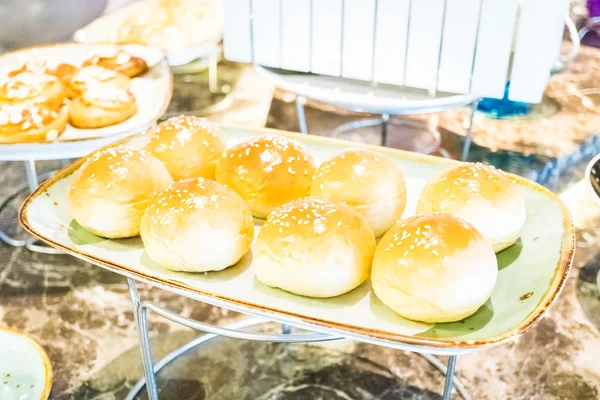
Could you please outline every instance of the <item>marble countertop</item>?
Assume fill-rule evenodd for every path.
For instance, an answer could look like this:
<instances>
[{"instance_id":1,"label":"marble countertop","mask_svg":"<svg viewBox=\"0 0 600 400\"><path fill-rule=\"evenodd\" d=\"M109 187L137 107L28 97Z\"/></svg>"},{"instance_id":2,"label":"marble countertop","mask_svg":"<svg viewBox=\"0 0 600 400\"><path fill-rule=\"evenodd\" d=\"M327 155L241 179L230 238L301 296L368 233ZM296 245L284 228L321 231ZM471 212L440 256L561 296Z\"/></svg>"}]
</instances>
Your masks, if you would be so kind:
<instances>
[{"instance_id":1,"label":"marble countertop","mask_svg":"<svg viewBox=\"0 0 600 400\"><path fill-rule=\"evenodd\" d=\"M29 332L47 351L55 371L51 399L122 399L143 374L131 306L124 278L66 255L44 255L0 244L0 325ZM159 382L162 399L327 399L383 399L441 399L444 376L420 355L348 341L319 345L281 345L219 339L210 346L201 346L160 373ZM555 305L536 327L511 343L459 357L457 373L473 399L598 399L600 379L600 298L596 286L596 277L600 267L600 228L600 211L596 214L577 182L584 174L580 166L574 167L565 185L572 187L564 199L573 210L588 210L578 214L577 247L573 268L563 292ZM212 116L213 120L246 125L295 128L295 106L285 96L272 100L273 88L254 74L251 68L238 69L226 65L222 79L230 79L230 105ZM241 319L240 315L190 300L143 285L141 295L185 316L217 324L225 324ZM151 314L150 323L154 355L157 359L199 335ZM23 165L0 162L0 198L5 198L25 181ZM338 115L307 108L308 123L316 131L325 134L340 121ZM14 231L16 212L21 196L0 217L0 227ZM39 165L42 171L57 168L58 162L44 162ZM197 85L198 95L211 97L201 85ZM177 91L173 101L186 105L185 101Z\"/></svg>"}]
</instances>

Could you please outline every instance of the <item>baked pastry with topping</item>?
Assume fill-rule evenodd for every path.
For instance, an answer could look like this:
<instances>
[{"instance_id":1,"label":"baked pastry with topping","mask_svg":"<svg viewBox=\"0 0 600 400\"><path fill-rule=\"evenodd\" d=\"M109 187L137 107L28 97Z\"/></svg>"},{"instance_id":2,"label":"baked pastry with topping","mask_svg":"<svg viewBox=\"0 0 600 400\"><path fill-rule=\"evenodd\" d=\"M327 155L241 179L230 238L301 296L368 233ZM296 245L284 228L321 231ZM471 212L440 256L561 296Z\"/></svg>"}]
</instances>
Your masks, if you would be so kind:
<instances>
[{"instance_id":1,"label":"baked pastry with topping","mask_svg":"<svg viewBox=\"0 0 600 400\"><path fill-rule=\"evenodd\" d=\"M13 77L23 72L32 72L38 74L45 74L57 77L64 85L68 85L72 76L79 70L73 65L66 63L61 63L53 64L46 62L34 62L30 61L22 65L19 69L12 71L8 74L8 77Z\"/></svg>"},{"instance_id":2,"label":"baked pastry with topping","mask_svg":"<svg viewBox=\"0 0 600 400\"><path fill-rule=\"evenodd\" d=\"M293 200L309 195L315 165L312 156L305 151L299 143L283 136L272 134L266 134L253 137L229 148L217 164L216 173L216 180L234 189L249 205L253 216L260 218L265 218L276 208Z\"/></svg>"},{"instance_id":3,"label":"baked pastry with topping","mask_svg":"<svg viewBox=\"0 0 600 400\"><path fill-rule=\"evenodd\" d=\"M169 119L159 124L145 149L163 162L175 180L200 177L214 180L216 165L226 147L225 139L219 129L203 118L191 116L177 116Z\"/></svg>"},{"instance_id":4,"label":"baked pastry with topping","mask_svg":"<svg viewBox=\"0 0 600 400\"><path fill-rule=\"evenodd\" d=\"M8 78L0 87L0 105L20 103L30 103L28 104L40 103L45 105L51 109L59 109L63 104L67 94L65 86L55 76L39 73L25 71Z\"/></svg>"},{"instance_id":5,"label":"baked pastry with topping","mask_svg":"<svg viewBox=\"0 0 600 400\"><path fill-rule=\"evenodd\" d=\"M382 235L401 218L406 204L406 183L401 169L394 160L382 154L364 149L349 149L335 155L321 164L315 173L311 189L311 195L344 202L360 211L367 219L377 238Z\"/></svg>"},{"instance_id":6,"label":"baked pastry with topping","mask_svg":"<svg viewBox=\"0 0 600 400\"><path fill-rule=\"evenodd\" d=\"M30 104L18 103L16 104L4 105L0 106L0 143L12 143L29 142L50 141L54 140L65 130L68 119L68 115L67 106L65 105L58 109L50 108L43 104Z\"/></svg>"},{"instance_id":7,"label":"baked pastry with topping","mask_svg":"<svg viewBox=\"0 0 600 400\"><path fill-rule=\"evenodd\" d=\"M201 178L195 178L175 182L162 192L151 202L142 219L141 226L141 236L148 255L161 266L171 270L189 272L201 272L222 270L238 262L249 249L254 237L254 224L249 208L242 198L230 188L213 181Z\"/></svg>"},{"instance_id":8,"label":"baked pastry with topping","mask_svg":"<svg viewBox=\"0 0 600 400\"><path fill-rule=\"evenodd\" d=\"M135 115L137 111L137 105L135 97L128 90L116 87L102 87L98 86L87 91L81 96L72 101L69 108L69 120L70 124L77 128L86 129L100 128L120 123Z\"/></svg>"},{"instance_id":9,"label":"baked pastry with topping","mask_svg":"<svg viewBox=\"0 0 600 400\"><path fill-rule=\"evenodd\" d=\"M82 227L99 236L110 238L122 238L136 236L140 233L141 219L146 209L155 196L174 181L162 163L146 152L132 147L121 145L99 151L90 156L72 176L68 190L67 197L70 214Z\"/></svg>"},{"instance_id":10,"label":"baked pastry with topping","mask_svg":"<svg viewBox=\"0 0 600 400\"><path fill-rule=\"evenodd\" d=\"M490 297L498 275L498 268L496 256L491 244L473 226L462 220L447 214L429 214L408 218L399 222L384 235L377 246L373 260L371 280L374 292L381 301L398 314L407 319L429 323L441 323L457 321L474 314Z\"/></svg>"},{"instance_id":11,"label":"baked pastry with topping","mask_svg":"<svg viewBox=\"0 0 600 400\"><path fill-rule=\"evenodd\" d=\"M144 59L132 55L126 51L120 50L116 54L109 56L103 56L97 55L85 61L83 65L84 66L96 65L113 71L122 73L131 78L138 76L144 73L148 70L148 66Z\"/></svg>"},{"instance_id":12,"label":"baked pastry with topping","mask_svg":"<svg viewBox=\"0 0 600 400\"><path fill-rule=\"evenodd\" d=\"M340 295L352 290L362 284L370 275L371 263L376 244L375 236L366 219L355 209L343 203L315 197L306 197L281 206L271 213L259 232L253 251L253 264L258 280L266 285L279 288L297 294L311 297L326 298Z\"/></svg>"},{"instance_id":13,"label":"baked pastry with topping","mask_svg":"<svg viewBox=\"0 0 600 400\"><path fill-rule=\"evenodd\" d=\"M99 86L106 87L112 87L116 88L129 89L130 85L130 78L125 74L107 69L103 67L95 65L91 65L82 68L73 75L68 86L68 93L70 98L75 98L80 96L85 92Z\"/></svg>"},{"instance_id":14,"label":"baked pastry with topping","mask_svg":"<svg viewBox=\"0 0 600 400\"><path fill-rule=\"evenodd\" d=\"M446 170L429 181L420 195L416 213L430 213L434 212L447 213L461 218L470 223L491 242L496 252L500 251L514 244L518 239L525 224L526 212L525 201L517 185L502 171L491 166L478 163L464 163Z\"/></svg>"}]
</instances>

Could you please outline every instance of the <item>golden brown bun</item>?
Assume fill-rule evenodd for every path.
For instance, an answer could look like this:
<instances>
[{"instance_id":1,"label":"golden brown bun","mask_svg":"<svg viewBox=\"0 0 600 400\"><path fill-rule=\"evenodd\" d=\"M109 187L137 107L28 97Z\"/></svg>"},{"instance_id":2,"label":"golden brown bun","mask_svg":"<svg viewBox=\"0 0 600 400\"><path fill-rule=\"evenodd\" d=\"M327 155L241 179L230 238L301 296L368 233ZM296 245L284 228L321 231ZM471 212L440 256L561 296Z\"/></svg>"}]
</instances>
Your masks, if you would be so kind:
<instances>
[{"instance_id":1,"label":"golden brown bun","mask_svg":"<svg viewBox=\"0 0 600 400\"><path fill-rule=\"evenodd\" d=\"M62 107L67 94L65 86L55 77L50 75L25 71L7 79L0 88L0 105L6 105L19 103L38 104L44 104L46 107L57 110Z\"/></svg>"},{"instance_id":2,"label":"golden brown bun","mask_svg":"<svg viewBox=\"0 0 600 400\"><path fill-rule=\"evenodd\" d=\"M272 210L288 202L309 195L311 183L315 167L312 157L295 141L279 135L267 134L253 137L230 148L218 162L216 172L216 180L232 188L248 202L253 216L260 218L266 218Z\"/></svg>"},{"instance_id":3,"label":"golden brown bun","mask_svg":"<svg viewBox=\"0 0 600 400\"><path fill-rule=\"evenodd\" d=\"M31 72L39 74L48 74L57 77L64 85L68 85L72 76L76 73L78 69L72 65L65 63L52 64L44 63L29 62L22 65L19 69L12 71L8 74L9 77L13 77L23 72Z\"/></svg>"},{"instance_id":4,"label":"golden brown bun","mask_svg":"<svg viewBox=\"0 0 600 400\"><path fill-rule=\"evenodd\" d=\"M103 150L91 155L73 175L68 192L68 202L71 215L79 224L96 235L109 238L121 238L139 235L142 215L155 196L173 182L167 170L162 163L149 154L139 149L121 145L117 147Z\"/></svg>"},{"instance_id":5,"label":"golden brown bun","mask_svg":"<svg viewBox=\"0 0 600 400\"><path fill-rule=\"evenodd\" d=\"M173 183L151 202L142 219L141 226L141 236L146 250L151 258L161 266L170 270L191 272L219 271L237 263L250 248L254 235L254 224L249 208L240 196L231 189L216 182L200 178L194 178Z\"/></svg>"},{"instance_id":6,"label":"golden brown bun","mask_svg":"<svg viewBox=\"0 0 600 400\"><path fill-rule=\"evenodd\" d=\"M355 209L343 203L314 197L307 197L288 203L272 212L259 232L253 252L253 264L257 277L263 284L306 296L323 298L337 296L352 290L361 284L369 277L372 258L376 244L373 232L365 218Z\"/></svg>"},{"instance_id":7,"label":"golden brown bun","mask_svg":"<svg viewBox=\"0 0 600 400\"><path fill-rule=\"evenodd\" d=\"M99 56L97 55L84 62L83 66L93 65L97 65L105 68L111 70L122 73L131 78L135 77L144 73L148 70L148 66L144 59L133 56L127 52L123 51L120 51L112 56Z\"/></svg>"},{"instance_id":8,"label":"golden brown bun","mask_svg":"<svg viewBox=\"0 0 600 400\"><path fill-rule=\"evenodd\" d=\"M109 87L129 89L131 80L127 75L104 68L100 66L93 65L82 68L72 76L68 88L68 92L69 98L75 98L80 96L85 92L99 86L104 88Z\"/></svg>"},{"instance_id":9,"label":"golden brown bun","mask_svg":"<svg viewBox=\"0 0 600 400\"><path fill-rule=\"evenodd\" d=\"M406 204L406 186L404 177L400 168L392 158L367 150L359 149L350 149L337 154L321 164L315 173L311 189L311 195L344 202L359 210L367 219L377 237L381 236L395 223L401 218Z\"/></svg>"},{"instance_id":10,"label":"golden brown bun","mask_svg":"<svg viewBox=\"0 0 600 400\"><path fill-rule=\"evenodd\" d=\"M68 111L66 105L57 110L51 109L42 104L14 104L8 105L0 106L0 143L13 143L36 142L56 139L66 128L68 117Z\"/></svg>"},{"instance_id":11,"label":"golden brown bun","mask_svg":"<svg viewBox=\"0 0 600 400\"><path fill-rule=\"evenodd\" d=\"M86 129L99 128L121 123L137 113L137 105L135 97L125 89L110 87L97 87L91 89L71 102L69 109L69 120L70 124L77 128Z\"/></svg>"},{"instance_id":12,"label":"golden brown bun","mask_svg":"<svg viewBox=\"0 0 600 400\"><path fill-rule=\"evenodd\" d=\"M408 319L430 323L439 323L457 321L467 317L476 312L490 297L496 281L498 269L495 253L489 242L473 227L464 221L446 214L428 214L409 218L399 222L386 233L378 244L373 261L371 280L374 291L379 299L399 315Z\"/></svg>"},{"instance_id":13,"label":"golden brown bun","mask_svg":"<svg viewBox=\"0 0 600 400\"><path fill-rule=\"evenodd\" d=\"M181 116L171 118L158 125L157 129L145 149L163 162L175 180L199 177L215 180L215 170L217 162L226 148L226 142L220 130L209 123L206 119L192 116Z\"/></svg>"},{"instance_id":14,"label":"golden brown bun","mask_svg":"<svg viewBox=\"0 0 600 400\"><path fill-rule=\"evenodd\" d=\"M525 223L526 211L524 199L517 186L505 173L490 166L477 163L466 163L448 169L430 181L423 190L420 196L417 208L417 213L429 213L434 212L447 213L461 218L470 223L484 235L492 244L496 252L508 247L515 243L518 238Z\"/></svg>"}]
</instances>

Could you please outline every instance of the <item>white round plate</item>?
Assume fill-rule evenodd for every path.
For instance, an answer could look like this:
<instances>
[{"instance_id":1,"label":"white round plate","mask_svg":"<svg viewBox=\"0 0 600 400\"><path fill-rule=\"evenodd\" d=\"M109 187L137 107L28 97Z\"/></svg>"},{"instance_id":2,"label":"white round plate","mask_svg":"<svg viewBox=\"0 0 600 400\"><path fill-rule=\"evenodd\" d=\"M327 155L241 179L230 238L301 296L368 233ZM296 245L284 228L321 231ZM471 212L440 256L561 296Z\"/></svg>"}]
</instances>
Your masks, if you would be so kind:
<instances>
[{"instance_id":1,"label":"white round plate","mask_svg":"<svg viewBox=\"0 0 600 400\"><path fill-rule=\"evenodd\" d=\"M95 20L83 28L75 32L73 39L76 43L85 44L97 44L116 43L115 33L115 29L121 25L126 17L131 13L135 13L138 7L144 7L144 2L141 1L103 16ZM196 59L204 57L208 57L218 43L222 40L223 34L221 30L217 30L207 35L197 46L182 48L174 48L162 49L167 59L170 66L179 66L184 65Z\"/></svg>"},{"instance_id":2,"label":"white round plate","mask_svg":"<svg viewBox=\"0 0 600 400\"><path fill-rule=\"evenodd\" d=\"M11 161L55 159L73 158L82 156L113 141L147 129L164 113L171 99L173 87L172 75L163 53L159 49L136 45L119 46L109 45L94 45L64 44L30 48L4 54L0 58L0 80L11 71L21 67L26 62L60 61L78 66L91 57L98 54L113 54L118 47L133 55L144 59L150 67L148 72L131 80L131 91L136 98L139 110L134 116L119 124L97 129L78 129L68 125L64 132L54 141L20 143L0 144L0 161Z\"/></svg>"},{"instance_id":3,"label":"white round plate","mask_svg":"<svg viewBox=\"0 0 600 400\"><path fill-rule=\"evenodd\" d=\"M434 112L466 105L474 101L476 97L472 95L460 95L438 91L432 95L428 90L361 81L337 77L296 72L265 67L256 65L257 72L281 88L305 97L354 111L380 114L387 113L397 115L416 114Z\"/></svg>"},{"instance_id":4,"label":"white round plate","mask_svg":"<svg viewBox=\"0 0 600 400\"><path fill-rule=\"evenodd\" d=\"M39 344L28 336L20 332L9 330L0 329L0 400L44 400L48 398L52 384L52 368L47 354Z\"/></svg>"}]
</instances>

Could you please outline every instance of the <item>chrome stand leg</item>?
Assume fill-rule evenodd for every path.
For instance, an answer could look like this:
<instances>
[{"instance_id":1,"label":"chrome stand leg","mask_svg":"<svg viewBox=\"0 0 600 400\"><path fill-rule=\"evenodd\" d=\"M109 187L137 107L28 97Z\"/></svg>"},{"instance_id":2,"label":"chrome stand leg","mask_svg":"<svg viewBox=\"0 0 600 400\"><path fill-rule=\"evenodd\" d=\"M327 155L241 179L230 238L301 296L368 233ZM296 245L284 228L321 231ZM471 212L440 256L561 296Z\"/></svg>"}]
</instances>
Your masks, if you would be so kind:
<instances>
[{"instance_id":1,"label":"chrome stand leg","mask_svg":"<svg viewBox=\"0 0 600 400\"><path fill-rule=\"evenodd\" d=\"M300 133L304 134L308 134L307 123L305 115L304 104L306 100L304 97L300 96L296 96L296 101L295 99L296 105L297 113L299 124Z\"/></svg>"},{"instance_id":2,"label":"chrome stand leg","mask_svg":"<svg viewBox=\"0 0 600 400\"><path fill-rule=\"evenodd\" d=\"M141 305L138 291L134 279L128 278L128 286L134 309L134 317L140 343L145 378L147 385L146 385L148 396L150 400L158 400L158 393L151 352L151 346L149 338L147 315L147 309Z\"/></svg>"},{"instance_id":3,"label":"chrome stand leg","mask_svg":"<svg viewBox=\"0 0 600 400\"><path fill-rule=\"evenodd\" d=\"M382 117L381 128L381 146L386 146L387 141L388 127L388 123L390 118L390 114L386 113L383 113L381 119Z\"/></svg>"},{"instance_id":4,"label":"chrome stand leg","mask_svg":"<svg viewBox=\"0 0 600 400\"><path fill-rule=\"evenodd\" d=\"M445 381L444 389L443 400L450 400L452 392L454 377L457 358L456 354L449 356L448 364Z\"/></svg>"},{"instance_id":5,"label":"chrome stand leg","mask_svg":"<svg viewBox=\"0 0 600 400\"><path fill-rule=\"evenodd\" d=\"M208 68L209 78L209 90L211 93L215 93L219 92L218 87L218 47L216 47L209 53L209 64Z\"/></svg>"},{"instance_id":6,"label":"chrome stand leg","mask_svg":"<svg viewBox=\"0 0 600 400\"><path fill-rule=\"evenodd\" d=\"M29 160L25 162L26 173L28 185L31 192L35 191L39 185L37 174L36 170L35 161L31 160Z\"/></svg>"},{"instance_id":7,"label":"chrome stand leg","mask_svg":"<svg viewBox=\"0 0 600 400\"><path fill-rule=\"evenodd\" d=\"M478 99L471 104L471 112L465 138L465 143L464 141L462 156L461 161L467 161L470 149L472 143L473 129L473 124L474 116L476 112L478 104Z\"/></svg>"}]
</instances>

